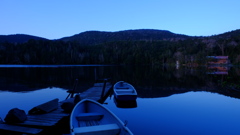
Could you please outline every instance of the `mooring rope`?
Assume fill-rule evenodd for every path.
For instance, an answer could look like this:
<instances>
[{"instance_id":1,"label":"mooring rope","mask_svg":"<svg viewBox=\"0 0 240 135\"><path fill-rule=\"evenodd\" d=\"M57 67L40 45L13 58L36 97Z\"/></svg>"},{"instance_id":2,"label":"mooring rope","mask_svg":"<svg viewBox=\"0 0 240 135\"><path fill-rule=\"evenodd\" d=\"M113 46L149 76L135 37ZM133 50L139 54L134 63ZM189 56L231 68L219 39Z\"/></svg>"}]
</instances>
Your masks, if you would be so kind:
<instances>
[{"instance_id":1,"label":"mooring rope","mask_svg":"<svg viewBox=\"0 0 240 135\"><path fill-rule=\"evenodd\" d=\"M1 117L0 118L0 123L4 123Z\"/></svg>"}]
</instances>

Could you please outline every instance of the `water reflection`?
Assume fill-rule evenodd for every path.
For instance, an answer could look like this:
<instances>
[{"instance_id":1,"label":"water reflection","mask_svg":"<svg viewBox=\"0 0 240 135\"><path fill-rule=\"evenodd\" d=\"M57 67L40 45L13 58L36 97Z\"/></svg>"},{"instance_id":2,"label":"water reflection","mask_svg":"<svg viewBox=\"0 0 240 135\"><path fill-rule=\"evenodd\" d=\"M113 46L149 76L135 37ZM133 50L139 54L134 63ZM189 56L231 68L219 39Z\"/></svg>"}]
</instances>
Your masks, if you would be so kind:
<instances>
[{"instance_id":1,"label":"water reflection","mask_svg":"<svg viewBox=\"0 0 240 135\"><path fill-rule=\"evenodd\" d=\"M128 120L128 126L134 134L138 135L143 134L152 134L177 135L181 134L186 135L226 135L230 134L232 135L236 135L240 134L239 128L240 120L239 114L240 110L238 106L240 105L240 101L238 99L230 98L221 95L208 92L186 92L188 93L174 95L169 97L159 98L138 98L137 100L138 106L135 108L119 108L115 107L114 101L110 98L107 99L108 104L104 104L107 107L123 120Z\"/></svg>"},{"instance_id":2,"label":"water reflection","mask_svg":"<svg viewBox=\"0 0 240 135\"><path fill-rule=\"evenodd\" d=\"M78 84L80 90L83 91L94 83L94 79L96 78L97 74L102 74L101 69L104 67L96 66L97 67L91 66L86 67L84 66L55 66L57 67L52 66L48 67L48 66L32 67L18 66L13 68L5 67L1 67L0 70L0 90L4 90L16 92L31 91L42 89L50 87L58 87L66 89L71 89L73 86L75 79L79 79L79 86ZM94 75L94 69L98 68L98 73Z\"/></svg>"},{"instance_id":3,"label":"water reflection","mask_svg":"<svg viewBox=\"0 0 240 135\"><path fill-rule=\"evenodd\" d=\"M162 66L158 67L144 66L75 66L61 67L18 67L12 68L0 67L0 104L0 117L4 118L7 112L12 108L17 107L26 111L26 112L34 106L38 105L58 97L60 101L66 98L68 89L72 89L75 80L78 79L77 89L81 92L92 86L96 79L106 78L110 78L113 84L119 80L123 80L132 84L136 89L139 96L136 101L136 106L129 107L116 105L112 97L107 99L105 105L119 117L123 121L128 120L128 126L134 134L166 134L170 135L177 134L193 135L208 134L232 134L230 135L240 134L239 128L240 122L239 115L240 97L239 84L240 68L231 67L228 71L228 75L224 75L206 74L208 69L204 67L193 68L181 67L178 68Z\"/></svg>"},{"instance_id":4,"label":"water reflection","mask_svg":"<svg viewBox=\"0 0 240 135\"><path fill-rule=\"evenodd\" d=\"M223 75L227 75L228 73L229 67L225 66L212 66L214 65L206 67L208 68L208 70L207 74L214 74Z\"/></svg>"},{"instance_id":5,"label":"water reflection","mask_svg":"<svg viewBox=\"0 0 240 135\"><path fill-rule=\"evenodd\" d=\"M137 106L137 101L135 100L124 101L116 99L114 95L114 102L116 106L116 107L121 108L136 108Z\"/></svg>"},{"instance_id":6,"label":"water reflection","mask_svg":"<svg viewBox=\"0 0 240 135\"><path fill-rule=\"evenodd\" d=\"M3 118L4 118L7 113L10 109L15 108L15 107L26 111L26 113L32 108L43 103L51 100L57 98L59 98L60 101L65 99L67 95L66 91L64 89L58 88L52 87L54 88L50 88L42 89L37 91L29 92L22 93L16 92L0 91L0 113L0 117Z\"/></svg>"},{"instance_id":7,"label":"water reflection","mask_svg":"<svg viewBox=\"0 0 240 135\"><path fill-rule=\"evenodd\" d=\"M22 66L24 67L17 67L13 68L5 67L0 67L0 91L25 92L32 91L42 89L54 87L65 89L67 90L72 89L75 80L78 79L77 91L82 92L92 86L96 79L110 78L113 84L120 80L123 80L130 83L135 87L138 92L138 96L144 98L163 97L170 96L174 94L185 93L191 91L207 91L237 98L240 98L239 87L240 89L240 82L239 78L240 72L239 68L232 68L228 70L228 75L219 75L205 74L209 70L205 67L192 68L182 67L179 68L162 66L158 67L144 66L77 66L37 67L31 67L31 68Z\"/></svg>"}]
</instances>

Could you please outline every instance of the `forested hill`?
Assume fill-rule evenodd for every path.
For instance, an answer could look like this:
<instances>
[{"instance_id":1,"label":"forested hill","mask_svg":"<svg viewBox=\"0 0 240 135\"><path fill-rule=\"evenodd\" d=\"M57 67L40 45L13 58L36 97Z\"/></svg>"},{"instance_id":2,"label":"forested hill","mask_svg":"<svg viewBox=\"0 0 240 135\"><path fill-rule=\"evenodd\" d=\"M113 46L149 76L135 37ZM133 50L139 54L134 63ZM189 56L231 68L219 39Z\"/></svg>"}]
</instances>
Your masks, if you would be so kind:
<instances>
[{"instance_id":1,"label":"forested hill","mask_svg":"<svg viewBox=\"0 0 240 135\"><path fill-rule=\"evenodd\" d=\"M235 30L224 33L212 36L212 37L225 38L231 38L238 37L239 38L240 33L240 29L236 30Z\"/></svg>"},{"instance_id":2,"label":"forested hill","mask_svg":"<svg viewBox=\"0 0 240 135\"><path fill-rule=\"evenodd\" d=\"M191 37L189 36L188 36L180 34L176 34L169 31L163 30L144 29L141 29L137 30L130 30L114 32L109 32L93 31L89 31L78 34L68 37L61 38L60 40L65 41L72 41L86 45L93 45L110 42L117 41L142 41L146 40L147 41L152 40L150 41L165 40L183 40Z\"/></svg>"},{"instance_id":3,"label":"forested hill","mask_svg":"<svg viewBox=\"0 0 240 135\"><path fill-rule=\"evenodd\" d=\"M130 30L115 32L110 32L90 31L67 37L55 40L50 40L33 36L23 35L0 36L0 64L149 64L153 65L166 64L175 64L177 60L180 64L190 65L195 65L206 64L206 56L215 56L220 55L225 56L229 56L229 59L232 64L240 64L240 30L236 30L217 35L202 37L183 35L161 30L142 29L140 30Z\"/></svg>"},{"instance_id":4,"label":"forested hill","mask_svg":"<svg viewBox=\"0 0 240 135\"><path fill-rule=\"evenodd\" d=\"M114 32L94 31L88 31L77 34L72 36L60 38L61 39L56 39L57 41L72 42L78 43L84 45L93 45L105 43L109 42L122 41L173 41L184 40L193 38L210 39L223 38L227 38L238 37L239 34L240 36L240 30L236 30L217 35L216 35L205 37L188 36L188 35L172 33L172 32L165 30L144 29L139 29L135 30L129 30ZM23 34L14 34L12 35L0 35L0 43L6 42L11 43L23 43L27 42L31 39L36 40L50 40L46 38Z\"/></svg>"},{"instance_id":5,"label":"forested hill","mask_svg":"<svg viewBox=\"0 0 240 135\"><path fill-rule=\"evenodd\" d=\"M23 34L16 34L14 35L0 35L0 44L1 42L16 43L23 43L27 42L31 39L38 40L47 40L46 38L42 38L40 37L34 36Z\"/></svg>"}]
</instances>

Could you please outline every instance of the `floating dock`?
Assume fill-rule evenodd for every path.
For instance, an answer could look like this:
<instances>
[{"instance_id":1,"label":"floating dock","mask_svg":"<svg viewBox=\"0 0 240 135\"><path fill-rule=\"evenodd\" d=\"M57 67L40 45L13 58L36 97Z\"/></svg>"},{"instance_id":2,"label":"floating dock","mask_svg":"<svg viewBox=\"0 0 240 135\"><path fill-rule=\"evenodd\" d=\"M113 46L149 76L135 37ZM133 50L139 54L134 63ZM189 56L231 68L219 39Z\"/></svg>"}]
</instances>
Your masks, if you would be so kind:
<instances>
[{"instance_id":1,"label":"floating dock","mask_svg":"<svg viewBox=\"0 0 240 135\"><path fill-rule=\"evenodd\" d=\"M27 114L27 120L22 123L16 123L12 124L0 123L0 134L7 132L12 132L28 134L45 134L44 130L51 130L51 126L52 127L56 126L59 122L60 121L65 118L65 119L69 120L70 113L65 113L61 106L63 103L68 102L73 102L75 98L71 98L60 102L58 102L57 108L53 111L42 114L37 114L31 115L33 114ZM103 103L107 97L109 93L110 89L112 89L112 85L110 83L104 82L106 83L95 83L93 87L90 88L82 93L80 93L80 99L84 99L86 98L94 100ZM41 108L47 108L44 110L50 110L51 106L45 104L50 104L48 103L53 101L49 101L39 106L44 106ZM69 122L64 122L68 128Z\"/></svg>"}]
</instances>

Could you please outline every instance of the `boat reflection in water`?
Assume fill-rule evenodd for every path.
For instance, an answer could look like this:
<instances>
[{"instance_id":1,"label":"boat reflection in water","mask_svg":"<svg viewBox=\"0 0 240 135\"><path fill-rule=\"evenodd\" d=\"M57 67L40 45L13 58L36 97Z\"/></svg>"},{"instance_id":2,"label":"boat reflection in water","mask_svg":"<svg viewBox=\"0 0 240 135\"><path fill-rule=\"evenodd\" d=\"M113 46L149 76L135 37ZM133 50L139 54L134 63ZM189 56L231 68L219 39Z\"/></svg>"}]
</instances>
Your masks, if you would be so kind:
<instances>
[{"instance_id":1,"label":"boat reflection in water","mask_svg":"<svg viewBox=\"0 0 240 135\"><path fill-rule=\"evenodd\" d=\"M116 106L116 107L121 108L136 108L137 106L137 101L135 100L131 100L125 101L116 99L114 95L114 102Z\"/></svg>"}]
</instances>

